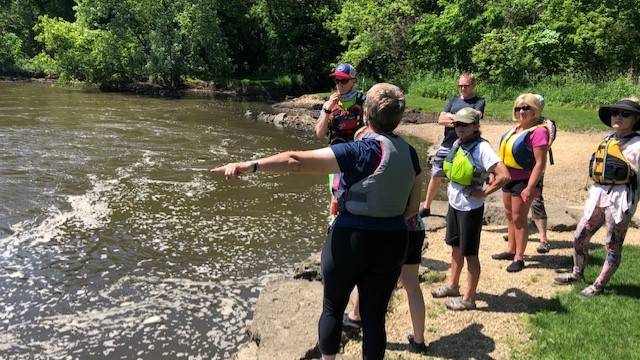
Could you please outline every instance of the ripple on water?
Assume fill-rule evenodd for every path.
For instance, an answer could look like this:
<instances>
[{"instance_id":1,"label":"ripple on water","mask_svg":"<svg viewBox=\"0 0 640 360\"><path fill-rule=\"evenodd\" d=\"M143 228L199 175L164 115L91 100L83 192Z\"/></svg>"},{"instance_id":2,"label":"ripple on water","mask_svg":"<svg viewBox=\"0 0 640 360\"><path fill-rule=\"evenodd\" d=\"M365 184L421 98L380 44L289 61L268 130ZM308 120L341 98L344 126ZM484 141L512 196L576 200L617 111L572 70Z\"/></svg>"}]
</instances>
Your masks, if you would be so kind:
<instances>
[{"instance_id":1,"label":"ripple on water","mask_svg":"<svg viewBox=\"0 0 640 360\"><path fill-rule=\"evenodd\" d=\"M271 154L283 150L307 147L313 142L296 132L280 130L244 119L236 104L207 101L171 101L110 95L109 99L75 92L47 100L54 88L34 98L44 101L29 102L36 89L29 88L28 97L3 96L0 100L0 158L0 183L5 191L0 196L0 314L0 352L3 358L25 358L43 356L54 359L81 358L227 358L245 337L245 325L260 289L268 279L291 271L292 263L318 249L326 224L322 218L328 196L324 177L291 179L278 175L252 174L236 182L225 182L207 173L214 164ZM229 117L236 110L238 119Z\"/></svg>"}]
</instances>

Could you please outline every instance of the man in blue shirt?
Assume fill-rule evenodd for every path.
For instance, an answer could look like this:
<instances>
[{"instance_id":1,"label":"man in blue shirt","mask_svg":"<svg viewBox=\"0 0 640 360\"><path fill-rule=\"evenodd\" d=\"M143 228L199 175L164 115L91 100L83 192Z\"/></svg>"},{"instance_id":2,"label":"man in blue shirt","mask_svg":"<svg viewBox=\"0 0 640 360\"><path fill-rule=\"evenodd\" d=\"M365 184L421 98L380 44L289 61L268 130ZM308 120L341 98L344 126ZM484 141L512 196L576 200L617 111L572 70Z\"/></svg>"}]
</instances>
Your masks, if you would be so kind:
<instances>
[{"instance_id":1,"label":"man in blue shirt","mask_svg":"<svg viewBox=\"0 0 640 360\"><path fill-rule=\"evenodd\" d=\"M457 137L453 124L455 117L455 113L463 108L468 107L474 108L484 114L485 102L484 98L476 96L475 91L476 81L474 75L470 73L462 73L458 79L459 96L452 97L447 103L438 118L438 124L444 126L444 137L442 142L431 162L431 175L426 195L425 202L421 205L419 213L421 217L429 216L431 204L436 195L445 175L442 167L444 161Z\"/></svg>"}]
</instances>

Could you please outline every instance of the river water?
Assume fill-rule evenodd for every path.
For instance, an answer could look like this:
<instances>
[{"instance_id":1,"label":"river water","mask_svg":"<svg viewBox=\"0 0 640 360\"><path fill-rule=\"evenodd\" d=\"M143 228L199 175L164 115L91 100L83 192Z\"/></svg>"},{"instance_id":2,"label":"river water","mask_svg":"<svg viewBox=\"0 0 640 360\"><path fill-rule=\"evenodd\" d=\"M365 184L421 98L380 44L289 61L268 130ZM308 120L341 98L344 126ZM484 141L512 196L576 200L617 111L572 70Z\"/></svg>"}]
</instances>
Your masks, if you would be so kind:
<instances>
[{"instance_id":1,"label":"river water","mask_svg":"<svg viewBox=\"0 0 640 360\"><path fill-rule=\"evenodd\" d=\"M170 100L119 94L94 93L40 85L0 83L0 358L121 358L136 359L181 358L225 359L246 339L245 328L261 287L271 278L290 273L294 264L320 248L326 228L327 176L287 176L256 174L231 183L211 176L208 171L213 165L267 155L284 150L317 148L324 144L309 133L278 128L249 119L244 113L268 110L265 104L203 99ZM424 144L413 144L424 155Z\"/></svg>"}]
</instances>

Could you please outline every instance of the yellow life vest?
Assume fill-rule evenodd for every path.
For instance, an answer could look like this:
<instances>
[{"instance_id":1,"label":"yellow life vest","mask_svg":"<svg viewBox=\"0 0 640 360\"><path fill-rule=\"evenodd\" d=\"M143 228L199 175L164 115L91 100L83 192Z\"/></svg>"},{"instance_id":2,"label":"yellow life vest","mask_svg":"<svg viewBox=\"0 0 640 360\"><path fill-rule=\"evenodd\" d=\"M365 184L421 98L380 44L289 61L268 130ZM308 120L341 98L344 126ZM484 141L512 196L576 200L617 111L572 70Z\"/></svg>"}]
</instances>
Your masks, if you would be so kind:
<instances>
[{"instance_id":1,"label":"yellow life vest","mask_svg":"<svg viewBox=\"0 0 640 360\"><path fill-rule=\"evenodd\" d=\"M533 151L534 150L525 143L531 133L538 128L542 127L547 130L549 137L549 147L555 136L555 122L545 119L542 123L516 133L518 126L511 129L501 136L499 150L498 154L500 158L506 166L514 169L527 170L532 170L536 163Z\"/></svg>"},{"instance_id":2,"label":"yellow life vest","mask_svg":"<svg viewBox=\"0 0 640 360\"><path fill-rule=\"evenodd\" d=\"M635 174L633 169L622 153L621 146L632 138L640 134L635 133L623 138L617 138L613 136L607 136L596 148L591 157L589 164L589 175L594 182L603 185L617 185L630 183Z\"/></svg>"}]
</instances>

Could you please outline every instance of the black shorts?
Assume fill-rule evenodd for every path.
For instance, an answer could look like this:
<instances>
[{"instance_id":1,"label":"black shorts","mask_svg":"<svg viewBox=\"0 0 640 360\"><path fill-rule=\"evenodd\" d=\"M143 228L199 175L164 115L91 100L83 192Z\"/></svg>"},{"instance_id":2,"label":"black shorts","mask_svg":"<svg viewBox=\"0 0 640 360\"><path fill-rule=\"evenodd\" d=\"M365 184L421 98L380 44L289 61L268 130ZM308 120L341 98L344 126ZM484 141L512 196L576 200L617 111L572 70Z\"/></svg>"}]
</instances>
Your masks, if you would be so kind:
<instances>
[{"instance_id":1,"label":"black shorts","mask_svg":"<svg viewBox=\"0 0 640 360\"><path fill-rule=\"evenodd\" d=\"M408 231L408 245L407 256L404 264L408 265L419 264L421 263L423 242L425 238L425 229L420 231Z\"/></svg>"},{"instance_id":2,"label":"black shorts","mask_svg":"<svg viewBox=\"0 0 640 360\"><path fill-rule=\"evenodd\" d=\"M501 188L503 192L510 193L514 196L520 196L521 192L527 187L529 179L524 179L522 180L514 180L509 182ZM539 181L536 186L542 193L542 181Z\"/></svg>"},{"instance_id":3,"label":"black shorts","mask_svg":"<svg viewBox=\"0 0 640 360\"><path fill-rule=\"evenodd\" d=\"M463 256L477 256L479 252L479 246L483 219L484 205L476 209L465 211L456 210L449 205L446 220L447 221L445 242L450 246L459 247Z\"/></svg>"}]
</instances>

